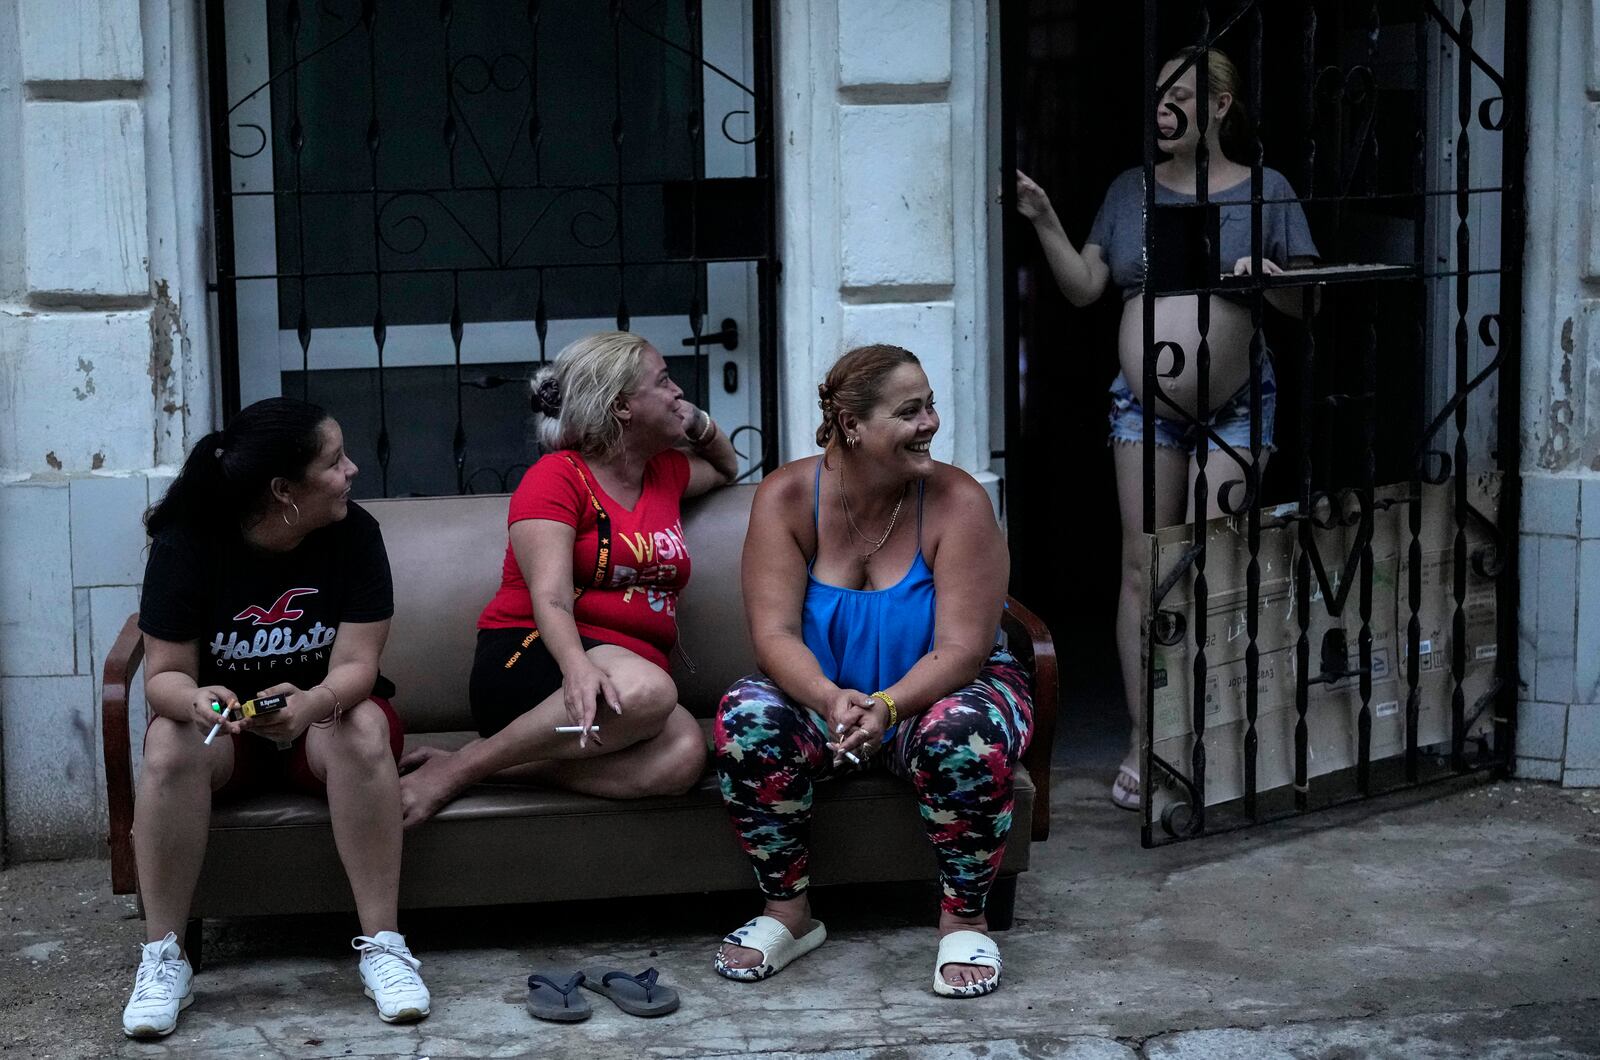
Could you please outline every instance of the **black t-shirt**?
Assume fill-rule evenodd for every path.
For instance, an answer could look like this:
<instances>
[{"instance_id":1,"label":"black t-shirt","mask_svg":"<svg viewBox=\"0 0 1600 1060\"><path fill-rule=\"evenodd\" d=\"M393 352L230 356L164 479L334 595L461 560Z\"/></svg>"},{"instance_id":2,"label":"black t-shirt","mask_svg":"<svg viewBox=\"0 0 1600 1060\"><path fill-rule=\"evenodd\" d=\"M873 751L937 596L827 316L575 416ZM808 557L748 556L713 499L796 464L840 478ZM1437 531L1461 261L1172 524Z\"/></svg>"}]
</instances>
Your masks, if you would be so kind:
<instances>
[{"instance_id":1,"label":"black t-shirt","mask_svg":"<svg viewBox=\"0 0 1600 1060\"><path fill-rule=\"evenodd\" d=\"M340 622L380 622L393 616L393 588L387 555L376 519L352 502L344 519L312 532L290 552L271 552L254 547L240 537L220 541L205 538L180 525L164 529L152 542L141 595L139 628L152 636L174 642L199 641L198 685L221 684L246 700L259 690L285 681L308 690L325 678ZM392 697L394 686L380 674L371 695Z\"/></svg>"}]
</instances>

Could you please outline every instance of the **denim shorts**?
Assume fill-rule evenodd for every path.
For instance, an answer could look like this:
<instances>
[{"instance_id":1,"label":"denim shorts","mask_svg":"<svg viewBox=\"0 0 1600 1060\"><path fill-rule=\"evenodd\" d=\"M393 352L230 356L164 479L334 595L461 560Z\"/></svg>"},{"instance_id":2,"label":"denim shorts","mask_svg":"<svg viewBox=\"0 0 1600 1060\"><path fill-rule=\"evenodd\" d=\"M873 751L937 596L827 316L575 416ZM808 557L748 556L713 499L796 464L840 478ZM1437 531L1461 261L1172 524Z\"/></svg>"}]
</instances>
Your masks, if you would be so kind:
<instances>
[{"instance_id":1,"label":"denim shorts","mask_svg":"<svg viewBox=\"0 0 1600 1060\"><path fill-rule=\"evenodd\" d=\"M1124 374L1120 372L1109 389L1112 399L1109 417L1111 442L1142 443L1144 438L1144 410L1132 392ZM1208 423L1213 432L1231 447L1240 452L1249 452L1251 427L1249 384L1215 410ZM1155 443L1158 447L1170 449L1193 455L1203 434L1200 429L1179 420L1157 415L1155 419ZM1262 447L1268 450L1273 448L1276 396L1275 376L1269 359L1263 362L1262 376L1261 429ZM1213 439L1210 448L1219 448Z\"/></svg>"}]
</instances>

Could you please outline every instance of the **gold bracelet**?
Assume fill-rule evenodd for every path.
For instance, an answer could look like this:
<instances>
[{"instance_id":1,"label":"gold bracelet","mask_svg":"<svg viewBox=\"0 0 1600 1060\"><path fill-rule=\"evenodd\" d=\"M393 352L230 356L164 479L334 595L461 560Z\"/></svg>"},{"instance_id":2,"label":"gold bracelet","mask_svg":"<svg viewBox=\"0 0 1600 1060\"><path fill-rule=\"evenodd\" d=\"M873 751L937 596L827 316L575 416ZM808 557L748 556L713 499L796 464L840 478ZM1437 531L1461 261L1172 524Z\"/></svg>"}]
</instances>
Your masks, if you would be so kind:
<instances>
[{"instance_id":1,"label":"gold bracelet","mask_svg":"<svg viewBox=\"0 0 1600 1060\"><path fill-rule=\"evenodd\" d=\"M886 705L888 712L888 721L886 729L892 729L897 723L898 714L895 700L885 691L879 690L871 694L871 698L877 698Z\"/></svg>"},{"instance_id":2,"label":"gold bracelet","mask_svg":"<svg viewBox=\"0 0 1600 1060\"><path fill-rule=\"evenodd\" d=\"M337 692L330 686L320 683L312 689L320 688L329 691L334 700L334 709L330 718L325 718L318 722L312 723L319 726L338 725L342 711L342 702Z\"/></svg>"}]
</instances>

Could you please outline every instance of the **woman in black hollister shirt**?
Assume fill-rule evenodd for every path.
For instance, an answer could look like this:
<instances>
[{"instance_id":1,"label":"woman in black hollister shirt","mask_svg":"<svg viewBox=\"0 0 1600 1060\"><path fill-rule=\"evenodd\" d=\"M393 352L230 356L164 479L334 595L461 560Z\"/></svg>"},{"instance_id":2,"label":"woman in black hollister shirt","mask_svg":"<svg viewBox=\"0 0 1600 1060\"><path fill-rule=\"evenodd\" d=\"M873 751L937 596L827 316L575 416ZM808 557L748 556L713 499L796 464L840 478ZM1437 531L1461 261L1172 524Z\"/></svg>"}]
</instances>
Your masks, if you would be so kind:
<instances>
[{"instance_id":1,"label":"woman in black hollister shirt","mask_svg":"<svg viewBox=\"0 0 1600 1060\"><path fill-rule=\"evenodd\" d=\"M430 999L404 938L395 931L402 840L397 761L404 733L388 699L395 689L377 668L394 607L389 567L378 523L348 497L357 468L345 453L339 425L318 406L278 397L253 404L197 444L164 498L145 517L152 540L139 616L146 648L145 687L151 713L135 809L134 840L148 935L132 996L124 1012L124 1031L135 1038L169 1034L192 997L190 966L178 943L204 855L212 799L272 784L326 795L337 847L352 886L363 934L356 939L361 977L383 1021L418 1019L428 1014ZM223 707L268 694L288 697L282 710L238 722L223 720L216 739L205 742Z\"/></svg>"}]
</instances>

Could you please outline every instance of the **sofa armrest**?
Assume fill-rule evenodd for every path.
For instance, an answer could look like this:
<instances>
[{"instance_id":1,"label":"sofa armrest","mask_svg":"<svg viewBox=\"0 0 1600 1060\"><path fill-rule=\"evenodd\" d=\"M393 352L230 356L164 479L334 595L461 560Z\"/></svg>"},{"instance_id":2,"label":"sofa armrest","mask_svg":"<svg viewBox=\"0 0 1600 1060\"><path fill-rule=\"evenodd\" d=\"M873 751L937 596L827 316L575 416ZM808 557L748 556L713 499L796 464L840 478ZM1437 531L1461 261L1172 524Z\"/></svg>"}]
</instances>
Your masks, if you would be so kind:
<instances>
[{"instance_id":1,"label":"sofa armrest","mask_svg":"<svg viewBox=\"0 0 1600 1060\"><path fill-rule=\"evenodd\" d=\"M136 613L128 617L104 664L101 700L103 743L109 825L109 841L113 892L118 895L137 891L137 874L132 835L134 801L129 720L129 689L143 660L144 647Z\"/></svg>"},{"instance_id":2,"label":"sofa armrest","mask_svg":"<svg viewBox=\"0 0 1600 1060\"><path fill-rule=\"evenodd\" d=\"M1008 596L1002 616L1002 627L1006 633L1013 654L1028 664L1033 676L1033 730L1031 742L1022 759L1037 791L1033 806L1032 837L1035 842L1047 839L1050 831L1050 792L1051 764L1058 700L1058 671L1053 639L1045 623L1013 597Z\"/></svg>"}]
</instances>

